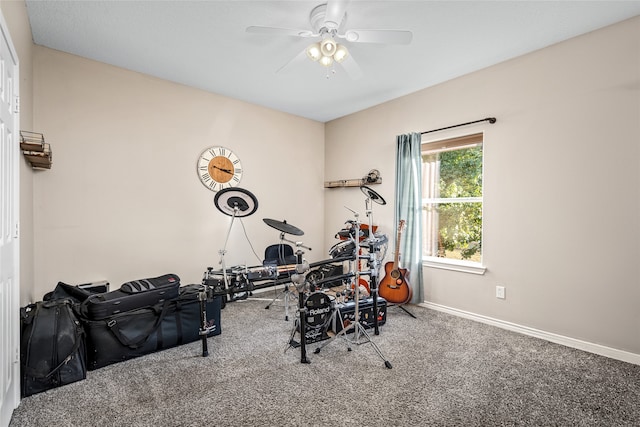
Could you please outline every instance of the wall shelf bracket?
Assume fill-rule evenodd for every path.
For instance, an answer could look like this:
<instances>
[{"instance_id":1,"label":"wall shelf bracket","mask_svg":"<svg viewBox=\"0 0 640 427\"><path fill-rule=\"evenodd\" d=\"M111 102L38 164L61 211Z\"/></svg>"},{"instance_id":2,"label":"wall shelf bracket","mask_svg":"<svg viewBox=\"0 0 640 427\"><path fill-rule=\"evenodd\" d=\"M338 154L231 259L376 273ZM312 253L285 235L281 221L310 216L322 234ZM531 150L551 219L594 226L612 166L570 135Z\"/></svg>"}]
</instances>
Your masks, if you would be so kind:
<instances>
[{"instance_id":1,"label":"wall shelf bracket","mask_svg":"<svg viewBox=\"0 0 640 427\"><path fill-rule=\"evenodd\" d=\"M379 170L375 169L371 169L363 178L357 179L327 181L325 181L324 186L326 188L353 187L359 187L365 185L378 184L382 184L382 179Z\"/></svg>"}]
</instances>

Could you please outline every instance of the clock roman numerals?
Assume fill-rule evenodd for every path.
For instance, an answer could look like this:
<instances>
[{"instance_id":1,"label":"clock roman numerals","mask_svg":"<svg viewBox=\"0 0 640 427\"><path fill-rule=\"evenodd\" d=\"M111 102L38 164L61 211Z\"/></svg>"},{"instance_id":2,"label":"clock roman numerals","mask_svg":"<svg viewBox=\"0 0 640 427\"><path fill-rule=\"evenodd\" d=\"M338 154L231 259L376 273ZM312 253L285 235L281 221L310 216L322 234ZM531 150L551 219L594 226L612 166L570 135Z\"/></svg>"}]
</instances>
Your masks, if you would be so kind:
<instances>
[{"instance_id":1,"label":"clock roman numerals","mask_svg":"<svg viewBox=\"0 0 640 427\"><path fill-rule=\"evenodd\" d=\"M231 159L232 157L237 159L237 158L233 152L223 147L219 147L215 148L211 148L206 151L213 157L223 156ZM239 161L240 160L236 160L234 163Z\"/></svg>"},{"instance_id":2,"label":"clock roman numerals","mask_svg":"<svg viewBox=\"0 0 640 427\"><path fill-rule=\"evenodd\" d=\"M200 180L205 187L212 191L219 191L223 189L238 186L242 178L243 171L240 159L236 155L233 151L227 148L219 146L214 146L206 149L200 154L197 164L197 171Z\"/></svg>"},{"instance_id":3,"label":"clock roman numerals","mask_svg":"<svg viewBox=\"0 0 640 427\"><path fill-rule=\"evenodd\" d=\"M230 188L233 186L229 183L218 183L214 181L210 181L212 182L208 185L208 188L214 191L218 191L223 189L226 188Z\"/></svg>"}]
</instances>

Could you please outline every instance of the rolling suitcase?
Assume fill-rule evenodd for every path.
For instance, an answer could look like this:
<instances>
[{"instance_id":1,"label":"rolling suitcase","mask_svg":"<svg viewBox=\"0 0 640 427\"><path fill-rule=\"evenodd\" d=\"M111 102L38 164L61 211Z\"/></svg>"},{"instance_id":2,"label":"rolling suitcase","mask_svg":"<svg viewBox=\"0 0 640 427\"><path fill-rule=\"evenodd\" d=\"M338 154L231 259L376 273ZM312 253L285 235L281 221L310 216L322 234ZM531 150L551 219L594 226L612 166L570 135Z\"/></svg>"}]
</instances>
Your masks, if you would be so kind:
<instances>
[{"instance_id":1,"label":"rolling suitcase","mask_svg":"<svg viewBox=\"0 0 640 427\"><path fill-rule=\"evenodd\" d=\"M167 274L157 277L138 280L125 283L117 290L101 294L92 295L86 298L82 303L80 311L85 318L91 320L97 320L104 319L119 313L126 312L137 309L156 305L165 301L177 298L179 294L180 278L174 274Z\"/></svg>"}]
</instances>

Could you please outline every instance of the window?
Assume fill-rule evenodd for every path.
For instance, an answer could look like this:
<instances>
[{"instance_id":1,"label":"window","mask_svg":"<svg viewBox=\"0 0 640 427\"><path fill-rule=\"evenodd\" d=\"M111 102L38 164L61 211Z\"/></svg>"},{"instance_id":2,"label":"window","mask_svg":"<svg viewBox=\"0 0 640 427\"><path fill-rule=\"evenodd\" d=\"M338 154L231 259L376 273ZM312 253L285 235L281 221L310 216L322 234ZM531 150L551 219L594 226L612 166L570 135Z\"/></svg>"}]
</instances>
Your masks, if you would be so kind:
<instances>
[{"instance_id":1,"label":"window","mask_svg":"<svg viewBox=\"0 0 640 427\"><path fill-rule=\"evenodd\" d=\"M423 259L449 264L472 265L480 266L482 257L482 217L483 137L482 132L472 135L430 142L422 144L423 214Z\"/></svg>"}]
</instances>

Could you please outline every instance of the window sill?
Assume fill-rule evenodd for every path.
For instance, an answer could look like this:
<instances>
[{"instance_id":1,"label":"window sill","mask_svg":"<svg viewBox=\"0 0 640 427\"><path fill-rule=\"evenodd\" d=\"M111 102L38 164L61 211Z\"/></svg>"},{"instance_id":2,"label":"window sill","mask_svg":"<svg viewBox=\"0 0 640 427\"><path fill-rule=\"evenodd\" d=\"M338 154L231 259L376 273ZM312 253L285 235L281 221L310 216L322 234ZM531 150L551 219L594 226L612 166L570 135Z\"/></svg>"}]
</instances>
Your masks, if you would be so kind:
<instances>
[{"instance_id":1,"label":"window sill","mask_svg":"<svg viewBox=\"0 0 640 427\"><path fill-rule=\"evenodd\" d=\"M480 264L479 263L461 260L455 260L443 258L431 257L424 257L422 263L423 267L442 269L455 271L473 274L482 275L486 272L486 267Z\"/></svg>"}]
</instances>

